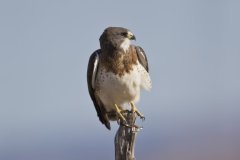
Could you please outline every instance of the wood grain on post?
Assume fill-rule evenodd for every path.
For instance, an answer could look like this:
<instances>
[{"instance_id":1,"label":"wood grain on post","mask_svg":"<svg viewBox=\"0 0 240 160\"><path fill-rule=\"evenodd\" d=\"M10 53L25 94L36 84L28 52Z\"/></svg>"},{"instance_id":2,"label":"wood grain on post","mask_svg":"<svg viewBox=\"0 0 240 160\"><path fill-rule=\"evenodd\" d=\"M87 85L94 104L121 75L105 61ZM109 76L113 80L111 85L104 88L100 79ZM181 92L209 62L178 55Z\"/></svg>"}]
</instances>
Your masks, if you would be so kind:
<instances>
[{"instance_id":1,"label":"wood grain on post","mask_svg":"<svg viewBox=\"0 0 240 160\"><path fill-rule=\"evenodd\" d=\"M126 120L128 125L133 127L131 127L125 126L120 123L119 128L115 136L115 160L135 160L134 150L135 146L136 134L139 129L135 127L134 128L135 123L136 119L136 114L131 112L122 113Z\"/></svg>"}]
</instances>

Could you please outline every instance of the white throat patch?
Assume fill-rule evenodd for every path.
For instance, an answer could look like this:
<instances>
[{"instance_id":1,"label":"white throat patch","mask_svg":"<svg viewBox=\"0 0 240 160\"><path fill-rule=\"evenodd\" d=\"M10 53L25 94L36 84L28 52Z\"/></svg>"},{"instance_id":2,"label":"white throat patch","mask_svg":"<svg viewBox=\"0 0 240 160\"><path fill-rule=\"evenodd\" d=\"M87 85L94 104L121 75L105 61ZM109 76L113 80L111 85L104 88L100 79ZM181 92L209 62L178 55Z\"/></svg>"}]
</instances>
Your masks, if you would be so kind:
<instances>
[{"instance_id":1,"label":"white throat patch","mask_svg":"<svg viewBox=\"0 0 240 160\"><path fill-rule=\"evenodd\" d=\"M130 40L127 38L125 38L125 39L120 46L120 48L121 48L126 52L129 48L130 44Z\"/></svg>"}]
</instances>

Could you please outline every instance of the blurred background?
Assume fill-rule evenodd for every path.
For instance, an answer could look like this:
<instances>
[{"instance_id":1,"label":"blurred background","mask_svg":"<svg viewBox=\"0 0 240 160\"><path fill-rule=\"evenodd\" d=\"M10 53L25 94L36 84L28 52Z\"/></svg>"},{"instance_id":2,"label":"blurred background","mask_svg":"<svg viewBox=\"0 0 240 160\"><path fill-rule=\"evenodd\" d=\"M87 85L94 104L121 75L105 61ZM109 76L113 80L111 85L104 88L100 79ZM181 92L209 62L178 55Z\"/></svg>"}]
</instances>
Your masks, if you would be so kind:
<instances>
[{"instance_id":1,"label":"blurred background","mask_svg":"<svg viewBox=\"0 0 240 160\"><path fill-rule=\"evenodd\" d=\"M37 1L23 0L0 0L0 160L76 160L85 159L94 160L98 159L103 160L114 159L114 137L118 127L116 123L112 123L112 130L108 131L99 121L87 90L86 74L88 59L91 53L99 47L99 37L105 28L109 26L121 26L129 29L137 36L137 41L132 43L143 47L149 59L150 71L153 83L153 88L151 92L142 92L141 99L138 105L139 110L145 114L147 121L137 123L145 128L137 134L136 159L142 160L240 160L240 154L240 44L240 18L240 1L226 0L194 0L126 1L110 1L48 0Z\"/></svg>"}]
</instances>

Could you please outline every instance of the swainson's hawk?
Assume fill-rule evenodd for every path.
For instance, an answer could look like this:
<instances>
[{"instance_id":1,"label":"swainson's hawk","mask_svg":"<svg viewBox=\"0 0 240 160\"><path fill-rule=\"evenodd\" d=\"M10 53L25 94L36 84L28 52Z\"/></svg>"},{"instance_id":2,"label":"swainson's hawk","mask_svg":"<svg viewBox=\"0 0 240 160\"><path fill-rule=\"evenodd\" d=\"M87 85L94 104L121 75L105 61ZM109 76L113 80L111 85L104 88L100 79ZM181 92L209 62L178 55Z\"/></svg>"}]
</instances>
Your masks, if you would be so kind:
<instances>
[{"instance_id":1,"label":"swainson's hawk","mask_svg":"<svg viewBox=\"0 0 240 160\"><path fill-rule=\"evenodd\" d=\"M125 121L125 119L121 113L124 109L125 104L130 104L133 112L136 112L139 117L144 118L142 114L138 111L134 104L139 100L140 94L140 89L143 88L147 90L151 90L151 80L148 71L148 63L146 55L142 48L138 46L131 45L129 40L135 40L135 36L128 29L120 27L107 27L104 31L100 37L100 49L96 50L90 57L88 65L87 76L88 87L89 93L94 104L98 116L100 121L110 130L110 124L109 120L120 120Z\"/></svg>"}]
</instances>

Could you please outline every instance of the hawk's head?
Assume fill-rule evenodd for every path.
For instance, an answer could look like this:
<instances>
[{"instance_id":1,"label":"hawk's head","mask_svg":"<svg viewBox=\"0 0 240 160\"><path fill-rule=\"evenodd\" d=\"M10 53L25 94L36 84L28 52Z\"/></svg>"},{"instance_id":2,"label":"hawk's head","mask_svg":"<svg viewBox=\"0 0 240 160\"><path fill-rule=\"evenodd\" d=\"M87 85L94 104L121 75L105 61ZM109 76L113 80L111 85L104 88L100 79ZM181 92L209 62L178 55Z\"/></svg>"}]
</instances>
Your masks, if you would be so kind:
<instances>
[{"instance_id":1,"label":"hawk's head","mask_svg":"<svg viewBox=\"0 0 240 160\"><path fill-rule=\"evenodd\" d=\"M136 39L133 33L131 33L128 29L120 27L109 27L107 28L106 28L100 37L100 44L102 49L107 49L111 48L120 49L120 48L126 51L128 48L130 44L130 40L136 40Z\"/></svg>"}]
</instances>

